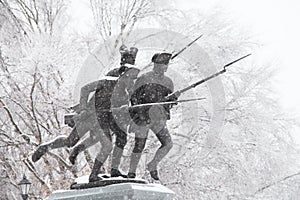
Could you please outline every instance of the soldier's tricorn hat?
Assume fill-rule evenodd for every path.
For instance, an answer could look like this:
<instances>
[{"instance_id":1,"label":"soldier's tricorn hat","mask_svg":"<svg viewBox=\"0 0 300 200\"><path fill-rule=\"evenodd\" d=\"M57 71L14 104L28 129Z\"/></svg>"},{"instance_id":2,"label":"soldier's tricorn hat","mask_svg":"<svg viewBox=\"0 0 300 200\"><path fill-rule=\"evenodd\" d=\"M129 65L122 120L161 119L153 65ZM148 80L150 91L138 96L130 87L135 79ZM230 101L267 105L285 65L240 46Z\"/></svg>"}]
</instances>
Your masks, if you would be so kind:
<instances>
[{"instance_id":1,"label":"soldier's tricorn hat","mask_svg":"<svg viewBox=\"0 0 300 200\"><path fill-rule=\"evenodd\" d=\"M125 45L121 45L120 49L119 50L121 54L121 64L127 64L125 63L131 64L135 64L135 60L138 50L136 47L130 47L130 49L128 49Z\"/></svg>"},{"instance_id":2,"label":"soldier's tricorn hat","mask_svg":"<svg viewBox=\"0 0 300 200\"><path fill-rule=\"evenodd\" d=\"M157 53L155 54L154 54L151 61L154 63L161 64L168 64L172 56L172 54L168 53Z\"/></svg>"}]
</instances>

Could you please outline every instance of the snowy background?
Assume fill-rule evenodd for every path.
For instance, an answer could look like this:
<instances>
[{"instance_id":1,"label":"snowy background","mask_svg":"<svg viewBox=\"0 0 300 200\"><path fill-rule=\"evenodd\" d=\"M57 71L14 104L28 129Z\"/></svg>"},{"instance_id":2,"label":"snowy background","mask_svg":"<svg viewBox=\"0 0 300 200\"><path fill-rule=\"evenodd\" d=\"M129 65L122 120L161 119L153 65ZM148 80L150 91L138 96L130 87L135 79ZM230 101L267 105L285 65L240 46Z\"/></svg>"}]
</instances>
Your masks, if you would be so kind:
<instances>
[{"instance_id":1,"label":"snowy background","mask_svg":"<svg viewBox=\"0 0 300 200\"><path fill-rule=\"evenodd\" d=\"M74 167L68 160L69 148L53 150L36 163L31 162L31 155L38 145L62 134L68 135L71 129L64 125L62 120L67 108L74 103L74 90L78 74L86 58L106 39L118 35L117 48L128 37L127 33L140 28L162 28L180 33L192 39L203 33L203 38L197 42L209 56L217 68L251 51L252 56L234 66L220 78L224 87L226 101L223 131L218 135L217 142L209 155L204 158L200 156L205 145L204 141L208 133L213 113L210 99L211 93L207 86L197 88L192 93L209 98L198 104L183 104L175 107L172 111L173 117L168 124L174 140L174 147L168 156L160 165L161 183L176 192L176 199L298 199L300 195L299 129L300 97L298 90L299 81L298 74L299 70L298 49L300 44L299 33L299 15L300 3L295 0L255 0L249 1L227 0L223 1L199 0L155 1L145 0L122 0L118 1L100 0L81 1L53 0L38 1L30 0L0 0L0 194L2 199L21 199L17 185L25 172L32 183L30 194L31 199L43 199L55 190L67 189L76 177L89 174L98 146L91 148L80 155ZM149 178L145 172L145 163L151 159L154 151L158 146L155 136L151 135L142 159L138 173L138 177ZM185 66L181 73L193 83L198 79L197 75L201 70L187 65L179 58L176 64ZM128 171L128 157L132 148L132 135L123 158L122 169ZM197 110L197 115L192 115L188 118L182 118L181 109L190 112ZM176 90L186 85L174 79ZM148 63L147 60L140 59L140 63Z\"/></svg>"}]
</instances>

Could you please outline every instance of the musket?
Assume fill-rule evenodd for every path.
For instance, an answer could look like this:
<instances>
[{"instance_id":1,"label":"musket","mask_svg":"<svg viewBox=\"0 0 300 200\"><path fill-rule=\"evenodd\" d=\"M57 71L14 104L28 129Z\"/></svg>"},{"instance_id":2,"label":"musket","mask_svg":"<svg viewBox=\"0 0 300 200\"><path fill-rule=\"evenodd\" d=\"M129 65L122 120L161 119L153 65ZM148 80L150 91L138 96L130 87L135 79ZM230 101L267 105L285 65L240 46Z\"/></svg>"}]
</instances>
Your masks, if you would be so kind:
<instances>
[{"instance_id":1,"label":"musket","mask_svg":"<svg viewBox=\"0 0 300 200\"><path fill-rule=\"evenodd\" d=\"M191 42L188 44L182 49L178 52L176 54L172 55L171 60L173 60L175 58L189 47L204 35L202 34L199 36Z\"/></svg>"},{"instance_id":2,"label":"musket","mask_svg":"<svg viewBox=\"0 0 300 200\"><path fill-rule=\"evenodd\" d=\"M142 104L138 104L131 106L114 107L110 109L106 109L100 110L103 112L108 112L121 110L125 108L126 109L131 109L144 107L148 107L158 105L174 105L180 103L195 101L206 99L207 98L195 98L191 99L188 99L172 101L162 102L148 103ZM73 128L74 127L76 123L75 124L74 116L80 114L78 113L69 113L71 114L66 114L64 117L64 124L65 124ZM94 111L86 111L90 114L91 114L96 111L92 110ZM82 119L83 120L86 118Z\"/></svg>"},{"instance_id":3,"label":"musket","mask_svg":"<svg viewBox=\"0 0 300 200\"><path fill-rule=\"evenodd\" d=\"M204 35L202 34L188 44L183 48L179 51L173 55L172 56L170 60L173 60L175 58L189 47ZM142 70L143 70L149 67L150 65L151 67L151 61L150 63L145 66L144 66Z\"/></svg>"},{"instance_id":4,"label":"musket","mask_svg":"<svg viewBox=\"0 0 300 200\"><path fill-rule=\"evenodd\" d=\"M131 106L123 106L128 108L131 109L137 108L144 107L159 105L170 105L180 103L195 101L206 99L207 98L195 98L191 99L188 99L172 101L155 102L153 103L138 104ZM111 108L111 110L119 110L123 108L124 107L114 107L116 108Z\"/></svg>"},{"instance_id":5,"label":"musket","mask_svg":"<svg viewBox=\"0 0 300 200\"><path fill-rule=\"evenodd\" d=\"M222 70L210 76L195 83L189 86L175 92L174 92L166 97L167 100L172 99L177 96L203 83L220 75L226 72L226 68L235 63L251 55L252 54L248 54L244 56L229 63L225 65L224 65Z\"/></svg>"}]
</instances>

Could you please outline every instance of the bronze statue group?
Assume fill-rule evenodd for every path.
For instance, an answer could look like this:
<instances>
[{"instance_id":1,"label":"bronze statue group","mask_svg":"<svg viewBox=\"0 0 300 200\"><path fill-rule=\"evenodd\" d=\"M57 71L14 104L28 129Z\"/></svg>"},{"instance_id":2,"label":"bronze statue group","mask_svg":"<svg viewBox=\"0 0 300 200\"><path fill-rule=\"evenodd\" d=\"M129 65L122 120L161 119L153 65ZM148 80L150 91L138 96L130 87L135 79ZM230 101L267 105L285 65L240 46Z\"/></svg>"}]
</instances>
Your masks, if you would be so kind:
<instances>
[{"instance_id":1,"label":"bronze statue group","mask_svg":"<svg viewBox=\"0 0 300 200\"><path fill-rule=\"evenodd\" d=\"M88 84L81 88L80 97L80 104L74 108L77 114L72 119L76 122L72 124L73 128L69 136L60 136L49 142L41 144L32 155L32 160L36 163L48 150L64 147L73 147L68 158L73 165L79 153L100 141L101 147L97 155L89 178L89 182L94 182L103 179L98 176L103 165L112 151L111 168L111 177L135 178L138 165L148 137L149 129L155 134L161 145L155 154L153 158L147 165L147 169L154 180L159 180L157 167L161 160L165 157L172 147L172 139L166 124L170 117L170 110L173 104L151 105L153 103L170 101L173 102L178 99L179 93L174 95L174 90L173 81L165 75L171 58L173 54L167 53L158 53L154 54L151 60L154 66L152 70L139 76L140 71L135 65L135 61L138 49L134 47L128 48L123 45L120 47L121 59L120 67L109 71L103 79ZM123 174L119 171L119 167L124 148L127 142L127 132L135 133L135 141L133 151L131 154L130 166L127 174ZM115 145L112 144L112 137L115 136ZM89 137L82 137L89 132ZM165 98L172 94L172 98Z\"/></svg>"}]
</instances>

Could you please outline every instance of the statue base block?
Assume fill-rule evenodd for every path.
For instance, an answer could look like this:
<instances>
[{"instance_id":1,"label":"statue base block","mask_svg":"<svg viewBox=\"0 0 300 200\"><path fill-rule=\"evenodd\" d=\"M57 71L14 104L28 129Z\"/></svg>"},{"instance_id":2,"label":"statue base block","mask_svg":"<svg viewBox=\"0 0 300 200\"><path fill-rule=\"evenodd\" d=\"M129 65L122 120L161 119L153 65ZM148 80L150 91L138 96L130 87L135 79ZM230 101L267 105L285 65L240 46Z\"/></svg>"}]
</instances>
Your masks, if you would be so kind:
<instances>
[{"instance_id":1,"label":"statue base block","mask_svg":"<svg viewBox=\"0 0 300 200\"><path fill-rule=\"evenodd\" d=\"M111 179L105 179L105 180L92 183L73 183L71 186L71 190L66 190L56 191L51 194L46 200L69 200L73 199L80 200L87 200L85 199L94 200L142 200L171 200L175 197L175 193L171 190L162 185L158 184L150 184L146 181L142 179L136 179L115 178Z\"/></svg>"}]
</instances>

